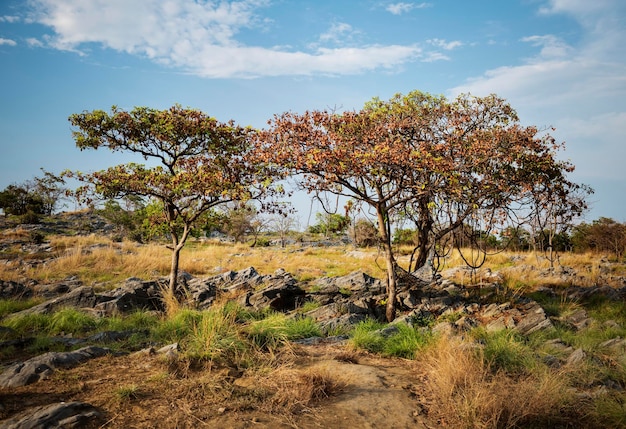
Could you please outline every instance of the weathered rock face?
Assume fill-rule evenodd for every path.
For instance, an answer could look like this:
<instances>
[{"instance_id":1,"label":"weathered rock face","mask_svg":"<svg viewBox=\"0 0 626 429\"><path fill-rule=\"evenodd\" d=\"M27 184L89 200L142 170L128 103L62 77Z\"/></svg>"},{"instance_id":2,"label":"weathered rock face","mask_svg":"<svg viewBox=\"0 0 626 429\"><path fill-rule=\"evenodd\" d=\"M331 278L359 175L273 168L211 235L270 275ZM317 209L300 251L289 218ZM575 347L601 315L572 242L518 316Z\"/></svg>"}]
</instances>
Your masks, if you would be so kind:
<instances>
[{"instance_id":1,"label":"weathered rock face","mask_svg":"<svg viewBox=\"0 0 626 429\"><path fill-rule=\"evenodd\" d=\"M67 293L30 308L16 314L20 315L25 314L47 314L65 307L84 308L92 308L101 300L95 293L92 287L85 286L81 286Z\"/></svg>"},{"instance_id":2,"label":"weathered rock face","mask_svg":"<svg viewBox=\"0 0 626 429\"><path fill-rule=\"evenodd\" d=\"M283 270L277 270L273 275L263 277L263 281L264 287L256 292L249 292L246 298L246 305L252 306L256 309L261 309L267 307L277 311L284 311L293 310L304 302L305 291L298 286L296 281L290 274Z\"/></svg>"},{"instance_id":3,"label":"weathered rock face","mask_svg":"<svg viewBox=\"0 0 626 429\"><path fill-rule=\"evenodd\" d=\"M0 387L16 387L31 384L48 377L58 368L70 368L90 359L103 356L111 351L107 349L93 346L88 346L72 352L49 352L20 363L15 364L4 370L0 375Z\"/></svg>"},{"instance_id":4,"label":"weathered rock face","mask_svg":"<svg viewBox=\"0 0 626 429\"><path fill-rule=\"evenodd\" d=\"M84 427L102 415L94 406L89 404L80 402L63 402L45 406L32 408L22 414L0 423L0 429L33 429L80 428Z\"/></svg>"},{"instance_id":5,"label":"weathered rock face","mask_svg":"<svg viewBox=\"0 0 626 429\"><path fill-rule=\"evenodd\" d=\"M143 281L139 279L131 278L126 281L125 285L112 291L104 293L98 295L97 303L92 307L106 315L131 312L137 309L154 310L160 311L164 309L161 297L161 290L158 281Z\"/></svg>"}]
</instances>

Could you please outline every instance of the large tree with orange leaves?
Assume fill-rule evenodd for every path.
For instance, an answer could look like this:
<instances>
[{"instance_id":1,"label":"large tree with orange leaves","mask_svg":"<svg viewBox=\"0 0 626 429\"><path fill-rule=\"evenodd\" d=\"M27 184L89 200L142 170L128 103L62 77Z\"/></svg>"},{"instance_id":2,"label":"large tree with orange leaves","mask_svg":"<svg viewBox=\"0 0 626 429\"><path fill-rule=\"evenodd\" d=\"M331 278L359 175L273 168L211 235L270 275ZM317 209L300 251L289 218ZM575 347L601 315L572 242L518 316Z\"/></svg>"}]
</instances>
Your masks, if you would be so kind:
<instances>
[{"instance_id":1,"label":"large tree with orange leaves","mask_svg":"<svg viewBox=\"0 0 626 429\"><path fill-rule=\"evenodd\" d=\"M162 204L163 212L159 220L167 226L171 239L172 258L169 285L171 294L175 293L180 253L195 222L214 207L233 201L246 201L267 196L278 189L272 187L274 171L254 157L254 130L236 125L232 122L222 123L200 111L176 105L164 111L138 106L129 112L113 107L110 113L100 110L71 115L69 121L76 128L73 132L77 147L81 149L106 149L138 154L152 161L156 166L131 163L114 166L102 171L88 173L68 172L69 176L76 178L87 184L78 190L79 195L86 197L94 194L108 199L134 195L156 199Z\"/></svg>"},{"instance_id":2,"label":"large tree with orange leaves","mask_svg":"<svg viewBox=\"0 0 626 429\"><path fill-rule=\"evenodd\" d=\"M530 212L538 190L550 189L549 196L566 201L574 185L565 176L574 168L568 163L557 160L556 153L560 147L550 135L541 135L536 127L522 127L514 110L503 100L495 96L477 97L462 95L453 101L416 91L405 96L398 94L387 102L376 98L366 104L362 110L339 113L327 111L308 111L302 114L288 112L274 117L269 123L270 127L260 134L264 147L264 159L302 177L301 186L310 191L325 191L352 198L367 204L376 213L380 243L386 256L388 298L385 316L389 321L395 319L398 266L391 243L391 218L396 215L408 216L414 220L418 234L418 253L415 267L419 268L426 263L427 254L441 237L463 225L469 219L479 219L487 223L504 222Z\"/></svg>"}]
</instances>

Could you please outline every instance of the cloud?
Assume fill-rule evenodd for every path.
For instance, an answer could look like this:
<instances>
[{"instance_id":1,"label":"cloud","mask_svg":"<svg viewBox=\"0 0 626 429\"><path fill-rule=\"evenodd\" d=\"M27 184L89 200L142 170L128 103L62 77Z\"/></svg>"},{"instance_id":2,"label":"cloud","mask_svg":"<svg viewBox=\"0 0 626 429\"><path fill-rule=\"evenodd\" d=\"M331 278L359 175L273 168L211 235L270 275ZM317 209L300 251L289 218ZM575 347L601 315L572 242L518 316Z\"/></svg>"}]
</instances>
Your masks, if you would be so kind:
<instances>
[{"instance_id":1,"label":"cloud","mask_svg":"<svg viewBox=\"0 0 626 429\"><path fill-rule=\"evenodd\" d=\"M408 13L414 9L420 9L429 7L433 4L424 2L420 3L410 3L401 2L397 3L390 4L384 9L395 15L400 15L406 13Z\"/></svg>"},{"instance_id":2,"label":"cloud","mask_svg":"<svg viewBox=\"0 0 626 429\"><path fill-rule=\"evenodd\" d=\"M426 42L434 46L441 48L445 50L451 50L464 45L463 44L463 43L459 41L454 41L448 42L444 39L430 39Z\"/></svg>"},{"instance_id":3,"label":"cloud","mask_svg":"<svg viewBox=\"0 0 626 429\"><path fill-rule=\"evenodd\" d=\"M43 42L35 38L28 38L27 37L26 42L30 47L39 48L44 47L44 46Z\"/></svg>"},{"instance_id":4,"label":"cloud","mask_svg":"<svg viewBox=\"0 0 626 429\"><path fill-rule=\"evenodd\" d=\"M30 20L50 27L54 33L40 41L56 49L85 53L93 43L115 50L145 57L157 63L209 78L248 77L290 75L310 75L316 73L343 75L360 73L376 69L396 69L404 63L417 59L422 51L415 45L370 45L348 48L342 41L356 33L349 24L336 23L320 37L320 43L332 44L333 48L317 44L301 51L280 47L249 46L238 41L237 36L242 29L265 31L269 22L260 16L259 10L268 5L267 0L240 0L213 2L198 2L194 0L92 0L88 2L81 0L30 0L34 10Z\"/></svg>"},{"instance_id":5,"label":"cloud","mask_svg":"<svg viewBox=\"0 0 626 429\"><path fill-rule=\"evenodd\" d=\"M0 38L0 46L4 45L11 46L16 46L17 44L14 40L2 38Z\"/></svg>"},{"instance_id":6,"label":"cloud","mask_svg":"<svg viewBox=\"0 0 626 429\"><path fill-rule=\"evenodd\" d=\"M353 39L354 36L359 34L359 32L354 30L350 24L344 23L336 23L332 24L328 31L319 36L319 41L321 42L344 43Z\"/></svg>"},{"instance_id":7,"label":"cloud","mask_svg":"<svg viewBox=\"0 0 626 429\"><path fill-rule=\"evenodd\" d=\"M553 35L545 35L541 36L535 35L522 38L521 41L530 43L534 46L541 47L540 58L551 58L566 57L574 50L563 41Z\"/></svg>"},{"instance_id":8,"label":"cloud","mask_svg":"<svg viewBox=\"0 0 626 429\"><path fill-rule=\"evenodd\" d=\"M20 18L17 16L12 16L7 15L3 16L0 16L0 22L15 23L20 21Z\"/></svg>"},{"instance_id":9,"label":"cloud","mask_svg":"<svg viewBox=\"0 0 626 429\"><path fill-rule=\"evenodd\" d=\"M507 99L518 111L523 122L556 127L556 137L567 142L567 155L579 166L577 174L609 180L626 180L622 161L626 158L626 146L622 141L626 130L626 28L614 19L616 15L623 17L626 9L622 0L551 0L537 11L541 14L567 14L579 22L581 33L576 44L568 44L555 35L530 35L522 39L521 43L529 43L538 48L536 55L522 60L521 64L504 66L486 71L483 75L470 79L464 84L449 90L452 96L462 93L481 95L495 93Z\"/></svg>"}]
</instances>

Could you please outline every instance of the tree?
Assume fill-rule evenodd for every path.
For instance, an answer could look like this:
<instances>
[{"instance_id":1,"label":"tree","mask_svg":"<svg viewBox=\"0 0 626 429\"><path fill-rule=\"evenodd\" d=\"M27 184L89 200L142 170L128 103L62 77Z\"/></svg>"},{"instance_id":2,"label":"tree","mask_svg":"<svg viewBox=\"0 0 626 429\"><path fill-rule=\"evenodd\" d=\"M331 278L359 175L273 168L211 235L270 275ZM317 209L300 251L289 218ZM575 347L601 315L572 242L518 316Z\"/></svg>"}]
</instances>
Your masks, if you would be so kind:
<instances>
[{"instance_id":1,"label":"tree","mask_svg":"<svg viewBox=\"0 0 626 429\"><path fill-rule=\"evenodd\" d=\"M626 224L617 222L611 218L601 217L590 224L582 223L574 228L571 239L575 248L579 251L590 250L598 252L609 252L613 253L618 261L621 260L626 250Z\"/></svg>"},{"instance_id":2,"label":"tree","mask_svg":"<svg viewBox=\"0 0 626 429\"><path fill-rule=\"evenodd\" d=\"M285 247L288 234L295 228L298 226L298 220L286 213L284 214L277 214L272 217L269 222L270 230L278 235L280 239L281 247Z\"/></svg>"},{"instance_id":3,"label":"tree","mask_svg":"<svg viewBox=\"0 0 626 429\"><path fill-rule=\"evenodd\" d=\"M378 232L376 226L369 220L364 218L360 218L356 220L353 226L351 226L351 230L350 236L353 238L355 246L362 247L367 247L376 245L378 241Z\"/></svg>"},{"instance_id":4,"label":"tree","mask_svg":"<svg viewBox=\"0 0 626 429\"><path fill-rule=\"evenodd\" d=\"M405 96L398 94L387 102L375 98L360 110L340 113L325 111L308 111L303 114L288 112L274 117L270 122L270 128L262 133L266 159L302 176L301 186L311 191L325 191L345 196L367 205L376 213L379 241L385 252L387 275L387 320L395 319L398 266L391 243L391 219L397 215L409 216L415 224L418 246L414 269L425 265L428 256L438 240L464 224L471 223L471 228L491 234L490 226L511 219L510 212L527 210L533 202L530 194L539 184L548 186L553 180L560 181L565 189L569 186L564 174L574 169L570 164L556 160L555 153L560 147L550 136L540 136L537 128L521 126L514 110L503 100L493 95L484 98L462 95L451 102L442 97L415 91Z\"/></svg>"},{"instance_id":5,"label":"tree","mask_svg":"<svg viewBox=\"0 0 626 429\"><path fill-rule=\"evenodd\" d=\"M322 213L318 212L316 215L317 224L309 227L309 232L316 234L324 234L326 237L330 234L340 234L345 232L349 226L350 220L348 216L335 213Z\"/></svg>"},{"instance_id":6,"label":"tree","mask_svg":"<svg viewBox=\"0 0 626 429\"><path fill-rule=\"evenodd\" d=\"M236 242L244 242L247 235L252 235L254 240L252 246L253 248L256 244L260 234L267 225L267 221L260 216L257 208L251 204L235 204L225 208L224 215L225 221L223 227L224 231Z\"/></svg>"},{"instance_id":7,"label":"tree","mask_svg":"<svg viewBox=\"0 0 626 429\"><path fill-rule=\"evenodd\" d=\"M41 168L43 175L42 177L35 177L32 182L29 182L28 186L33 194L37 196L42 201L44 214L49 215L54 213L67 190L64 186L65 185L65 181L62 176L47 171Z\"/></svg>"},{"instance_id":8,"label":"tree","mask_svg":"<svg viewBox=\"0 0 626 429\"><path fill-rule=\"evenodd\" d=\"M41 197L28 189L28 184L24 185L10 185L0 192L0 207L4 212L5 215L14 215L20 217L20 222L25 223L38 223L40 215L46 214L45 202Z\"/></svg>"},{"instance_id":9,"label":"tree","mask_svg":"<svg viewBox=\"0 0 626 429\"><path fill-rule=\"evenodd\" d=\"M69 176L86 183L75 192L85 200L98 196L106 199L136 196L156 199L161 205L160 216L154 217L155 223L162 223L169 233L172 256L169 284L170 293L175 294L180 254L195 223L214 207L234 201L244 201L269 195L277 189L272 187L272 170L254 158L254 129L240 127L232 122L222 123L200 111L176 105L166 110L158 110L139 106L128 112L114 106L110 113L100 110L70 115L69 120L74 127L73 136L79 149L106 149L137 154L158 164L154 166L132 163L117 165L102 171L89 173L65 172Z\"/></svg>"}]
</instances>

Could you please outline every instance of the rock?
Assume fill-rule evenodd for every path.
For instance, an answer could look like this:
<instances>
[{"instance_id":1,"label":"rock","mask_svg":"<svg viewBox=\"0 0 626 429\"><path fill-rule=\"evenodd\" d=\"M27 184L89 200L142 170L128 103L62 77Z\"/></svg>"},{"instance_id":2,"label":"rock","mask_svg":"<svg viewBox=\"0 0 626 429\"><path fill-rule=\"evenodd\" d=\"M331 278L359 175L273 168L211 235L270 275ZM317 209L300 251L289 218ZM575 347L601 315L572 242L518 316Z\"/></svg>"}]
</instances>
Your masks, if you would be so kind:
<instances>
[{"instance_id":1,"label":"rock","mask_svg":"<svg viewBox=\"0 0 626 429\"><path fill-rule=\"evenodd\" d=\"M7 299L26 298L31 297L33 293L32 289L25 285L17 282L4 280L0 280L0 299Z\"/></svg>"},{"instance_id":2,"label":"rock","mask_svg":"<svg viewBox=\"0 0 626 429\"><path fill-rule=\"evenodd\" d=\"M106 315L112 315L122 313L128 313L139 309L160 311L164 310L161 292L161 288L158 282L154 281L144 281L132 278L127 280L125 284L121 287L102 294L98 296L98 302L92 307Z\"/></svg>"},{"instance_id":3,"label":"rock","mask_svg":"<svg viewBox=\"0 0 626 429\"><path fill-rule=\"evenodd\" d=\"M72 402L66 403L62 402L57 404L53 404L46 406L32 408L19 415L0 423L0 429L35 429L80 428L85 427L102 415L94 406L89 404L80 402Z\"/></svg>"},{"instance_id":4,"label":"rock","mask_svg":"<svg viewBox=\"0 0 626 429\"><path fill-rule=\"evenodd\" d=\"M453 324L449 322L439 322L434 325L432 329L432 333L447 336L452 336L456 331L456 326Z\"/></svg>"},{"instance_id":5,"label":"rock","mask_svg":"<svg viewBox=\"0 0 626 429\"><path fill-rule=\"evenodd\" d=\"M66 307L83 308L92 308L101 300L95 293L92 287L85 286L81 286L68 293L53 299L47 301L43 303L25 310L13 314L16 315L39 314L48 314L58 309Z\"/></svg>"},{"instance_id":6,"label":"rock","mask_svg":"<svg viewBox=\"0 0 626 429\"><path fill-rule=\"evenodd\" d=\"M569 356L566 361L566 365L574 365L579 363L583 361L586 357L586 354L580 347L573 352Z\"/></svg>"},{"instance_id":7,"label":"rock","mask_svg":"<svg viewBox=\"0 0 626 429\"><path fill-rule=\"evenodd\" d=\"M344 276L318 279L314 284L313 288L319 288L320 291L326 291L320 293L335 293L340 290L346 291L350 291L351 294L362 296L363 294L376 295L385 292L385 286L380 280L370 276L362 271L356 271Z\"/></svg>"},{"instance_id":8,"label":"rock","mask_svg":"<svg viewBox=\"0 0 626 429\"><path fill-rule=\"evenodd\" d=\"M553 327L552 323L546 315L544 310L537 302L532 301L518 309L522 314L521 318L517 322L515 329L523 335L528 335L539 330Z\"/></svg>"},{"instance_id":9,"label":"rock","mask_svg":"<svg viewBox=\"0 0 626 429\"><path fill-rule=\"evenodd\" d=\"M585 328L591 325L592 321L588 316L586 312L583 308L580 308L573 312L573 313L559 319L563 322L576 330L580 330Z\"/></svg>"},{"instance_id":10,"label":"rock","mask_svg":"<svg viewBox=\"0 0 626 429\"><path fill-rule=\"evenodd\" d=\"M83 286L83 284L76 276L72 276L63 280L54 283L39 285L35 285L33 288L34 292L39 296L49 299L54 298L67 293L75 290Z\"/></svg>"},{"instance_id":11,"label":"rock","mask_svg":"<svg viewBox=\"0 0 626 429\"><path fill-rule=\"evenodd\" d=\"M515 328L515 324L512 318L503 316L491 321L485 325L485 329L489 332L493 332L506 329L511 329Z\"/></svg>"},{"instance_id":12,"label":"rock","mask_svg":"<svg viewBox=\"0 0 626 429\"><path fill-rule=\"evenodd\" d=\"M617 337L603 342L599 345L600 348L612 350L616 353L620 354L624 354L626 351L626 340L622 338Z\"/></svg>"},{"instance_id":13,"label":"rock","mask_svg":"<svg viewBox=\"0 0 626 429\"><path fill-rule=\"evenodd\" d=\"M264 277L264 282L266 286L257 292L249 293L247 300L247 304L257 309L268 307L277 311L287 311L296 309L304 300L306 292L298 286L296 280L288 273L283 270L279 270L271 276Z\"/></svg>"},{"instance_id":14,"label":"rock","mask_svg":"<svg viewBox=\"0 0 626 429\"><path fill-rule=\"evenodd\" d=\"M349 329L354 325L367 319L367 316L360 314L344 314L338 317L325 320L319 322L320 329L324 332L329 333L334 333L340 331L345 331Z\"/></svg>"},{"instance_id":15,"label":"rock","mask_svg":"<svg viewBox=\"0 0 626 429\"><path fill-rule=\"evenodd\" d=\"M85 361L110 353L110 349L92 346L88 346L72 352L50 352L30 359L22 363L18 363L11 366L4 370L0 375L0 387L16 387L31 384L48 377L58 368L71 368Z\"/></svg>"}]
</instances>

